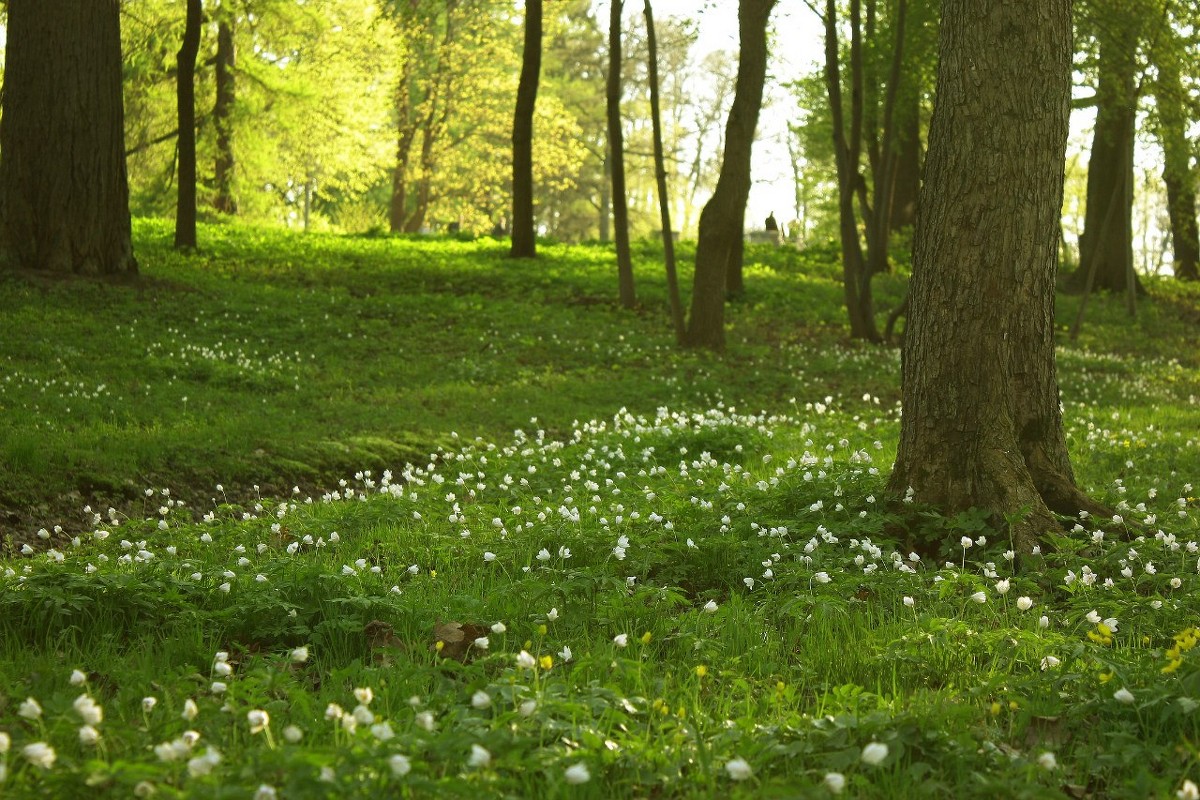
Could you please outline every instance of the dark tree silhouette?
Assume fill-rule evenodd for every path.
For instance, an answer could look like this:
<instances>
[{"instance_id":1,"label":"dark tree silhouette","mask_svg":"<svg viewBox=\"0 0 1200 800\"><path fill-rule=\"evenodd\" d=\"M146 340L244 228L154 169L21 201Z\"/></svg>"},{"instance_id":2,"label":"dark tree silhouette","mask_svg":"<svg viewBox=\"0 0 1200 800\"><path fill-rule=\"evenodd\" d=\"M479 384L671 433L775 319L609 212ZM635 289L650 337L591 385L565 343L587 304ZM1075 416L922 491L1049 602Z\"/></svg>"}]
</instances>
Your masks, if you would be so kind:
<instances>
[{"instance_id":1,"label":"dark tree silhouette","mask_svg":"<svg viewBox=\"0 0 1200 800\"><path fill-rule=\"evenodd\" d=\"M236 163L233 148L233 110L236 100L236 54L233 24L225 19L218 23L215 65L215 100L213 108L213 119L216 132L216 151L214 179L216 192L213 205L217 211L231 215L238 213L238 206L233 187L233 176Z\"/></svg>"},{"instance_id":2,"label":"dark tree silhouette","mask_svg":"<svg viewBox=\"0 0 1200 800\"><path fill-rule=\"evenodd\" d=\"M1155 107L1158 136L1164 152L1163 180L1166 188L1172 241L1174 275L1182 280L1200 280L1200 233L1198 229L1196 207L1196 190L1190 166L1190 151L1187 135L1188 118L1184 108L1185 94L1180 76L1179 54L1164 46L1162 55L1157 58L1157 79L1154 84Z\"/></svg>"},{"instance_id":3,"label":"dark tree silhouette","mask_svg":"<svg viewBox=\"0 0 1200 800\"><path fill-rule=\"evenodd\" d=\"M533 123L541 61L542 17L542 0L527 0L526 4L522 66L519 82L512 137L513 145L513 223L511 257L536 257L536 242L533 206L532 151Z\"/></svg>"},{"instance_id":4,"label":"dark tree silhouette","mask_svg":"<svg viewBox=\"0 0 1200 800\"><path fill-rule=\"evenodd\" d=\"M651 0L644 0L644 13L647 32L648 66L655 172L658 193L664 252L664 258L671 315L677 342L682 345L686 332L677 276L674 248L674 237L670 218L669 199L662 139L657 56L657 41Z\"/></svg>"},{"instance_id":5,"label":"dark tree silhouette","mask_svg":"<svg viewBox=\"0 0 1200 800\"><path fill-rule=\"evenodd\" d=\"M197 212L196 189L197 172L195 94L195 70L201 35L202 13L201 0L187 0L185 30L176 61L177 65L176 85L178 132L178 182L174 240L174 247L181 249L194 249L197 245Z\"/></svg>"},{"instance_id":6,"label":"dark tree silhouette","mask_svg":"<svg viewBox=\"0 0 1200 800\"><path fill-rule=\"evenodd\" d=\"M720 350L724 348L724 306L727 289L735 293L741 286L727 284L728 275L735 274L740 280L743 249L744 214L751 184L751 151L762 99L766 73L767 45L766 26L776 0L741 0L739 4L739 35L740 47L735 92L726 127L724 154L716 188L701 213L695 265L691 310L685 342L689 346Z\"/></svg>"},{"instance_id":7,"label":"dark tree silhouette","mask_svg":"<svg viewBox=\"0 0 1200 800\"><path fill-rule=\"evenodd\" d=\"M1136 80L1138 32L1134 25L1115 24L1102 26L1100 41L1099 76L1096 96L1097 113L1088 168L1085 223L1080 242L1080 267L1068 278L1067 286L1072 290L1092 290L1127 291L1131 275L1136 290L1143 291L1133 269L1132 257L1133 241L1132 218L1134 170L1134 142L1138 84Z\"/></svg>"},{"instance_id":8,"label":"dark tree silhouette","mask_svg":"<svg viewBox=\"0 0 1200 800\"><path fill-rule=\"evenodd\" d=\"M620 106L622 57L621 52L621 20L624 0L610 0L609 59L606 89L606 101L609 161L612 189L611 201L617 260L620 304L626 308L634 308L636 301L630 244L624 158L624 149Z\"/></svg>"}]
</instances>

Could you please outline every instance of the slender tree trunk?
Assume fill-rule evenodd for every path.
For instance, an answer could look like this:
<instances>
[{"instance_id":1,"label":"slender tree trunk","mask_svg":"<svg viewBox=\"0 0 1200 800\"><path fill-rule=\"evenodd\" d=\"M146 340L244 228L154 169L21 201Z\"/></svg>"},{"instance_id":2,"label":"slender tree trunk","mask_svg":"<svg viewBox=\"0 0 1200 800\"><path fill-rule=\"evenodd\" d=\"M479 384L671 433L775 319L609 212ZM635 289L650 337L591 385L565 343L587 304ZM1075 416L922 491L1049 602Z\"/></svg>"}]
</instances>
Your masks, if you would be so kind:
<instances>
[{"instance_id":1,"label":"slender tree trunk","mask_svg":"<svg viewBox=\"0 0 1200 800\"><path fill-rule=\"evenodd\" d=\"M839 225L843 270L844 297L849 318L852 338L879 341L879 335L875 324L870 292L870 275L864 255L854 205L855 196L861 191L865 198L865 184L859 171L862 121L861 74L861 46L858 33L859 0L851 0L852 52L852 87L850 133L847 138L842 96L836 0L827 0L825 19L825 79L831 109L835 159L838 181Z\"/></svg>"},{"instance_id":2,"label":"slender tree trunk","mask_svg":"<svg viewBox=\"0 0 1200 800\"><path fill-rule=\"evenodd\" d=\"M1137 34L1121 28L1102 38L1097 96L1097 114L1088 169L1087 202L1084 230L1080 240L1080 265L1067 282L1068 289L1079 292L1086 282L1088 270L1094 270L1094 289L1124 292L1127 288L1128 255L1132 247L1133 140L1135 129L1137 94L1135 83ZM1144 291L1135 275L1134 284L1138 292ZM1119 204L1112 214L1109 210L1109 203Z\"/></svg>"},{"instance_id":3,"label":"slender tree trunk","mask_svg":"<svg viewBox=\"0 0 1200 800\"><path fill-rule=\"evenodd\" d=\"M397 144L396 159L392 172L392 188L389 206L389 228L392 233L400 233L405 231L405 224L408 217L408 174L410 166L412 147L415 141L416 129L412 120L411 76L412 65L406 60L399 79L396 97L397 121Z\"/></svg>"},{"instance_id":4,"label":"slender tree trunk","mask_svg":"<svg viewBox=\"0 0 1200 800\"><path fill-rule=\"evenodd\" d=\"M620 304L630 310L636 303L633 272L629 238L628 214L624 162L623 137L620 107L622 58L621 53L621 20L624 0L610 0L609 50L609 62L606 89L607 125L612 187L613 223L617 260Z\"/></svg>"},{"instance_id":5,"label":"slender tree trunk","mask_svg":"<svg viewBox=\"0 0 1200 800\"><path fill-rule=\"evenodd\" d=\"M599 239L601 243L608 243L611 239L610 227L611 219L611 158L606 145L603 163L603 177L600 186L599 221Z\"/></svg>"},{"instance_id":6,"label":"slender tree trunk","mask_svg":"<svg viewBox=\"0 0 1200 800\"><path fill-rule=\"evenodd\" d=\"M873 316L870 276L889 271L888 249L894 194L897 153L895 117L897 99L902 78L903 49L907 12L907 0L899 0L895 13L895 39L890 70L885 91L882 126L882 138L876 143L872 169L873 181L873 202L868 215L864 220L868 234L867 275L862 277L862 293L859 301L863 303L863 314ZM875 119L871 127L879 124Z\"/></svg>"},{"instance_id":7,"label":"slender tree trunk","mask_svg":"<svg viewBox=\"0 0 1200 800\"><path fill-rule=\"evenodd\" d=\"M233 151L232 116L236 99L236 55L233 26L229 21L221 21L218 25L215 71L216 96L213 111L213 116L216 133L215 190L214 208L219 212L234 215L238 213L238 205L234 189L235 156Z\"/></svg>"},{"instance_id":8,"label":"slender tree trunk","mask_svg":"<svg viewBox=\"0 0 1200 800\"><path fill-rule=\"evenodd\" d=\"M541 63L543 0L526 0L526 7L522 67L519 82L512 137L513 145L513 225L511 257L536 257L536 236L533 206L532 151L533 122Z\"/></svg>"},{"instance_id":9,"label":"slender tree trunk","mask_svg":"<svg viewBox=\"0 0 1200 800\"><path fill-rule=\"evenodd\" d=\"M737 82L726 128L724 155L716 188L701 213L695 265L691 311L686 338L687 346L722 350L725 344L724 327L724 308L727 278L732 258L740 260L743 246L743 228L745 209L751 184L751 156L754 134L761 105L766 72L767 50L766 25L776 0L741 0L739 7L739 29L740 45Z\"/></svg>"},{"instance_id":10,"label":"slender tree trunk","mask_svg":"<svg viewBox=\"0 0 1200 800\"><path fill-rule=\"evenodd\" d=\"M119 0L8 0L7 44L0 132L0 267L33 269L64 273L134 275L138 271L132 250L124 138Z\"/></svg>"},{"instance_id":11,"label":"slender tree trunk","mask_svg":"<svg viewBox=\"0 0 1200 800\"><path fill-rule=\"evenodd\" d=\"M187 0L185 28L182 43L177 55L177 69L176 80L178 135L177 141L178 163L177 204L173 245L178 249L195 249L197 245L197 211L196 188L197 173L195 99L195 70L201 35L202 13L201 0Z\"/></svg>"},{"instance_id":12,"label":"slender tree trunk","mask_svg":"<svg viewBox=\"0 0 1200 800\"><path fill-rule=\"evenodd\" d=\"M898 232L915 224L921 172L920 105L918 92L913 91L902 99L899 111L898 130L898 151L895 169L892 207L889 227L892 232Z\"/></svg>"},{"instance_id":13,"label":"slender tree trunk","mask_svg":"<svg viewBox=\"0 0 1200 800\"><path fill-rule=\"evenodd\" d=\"M1164 152L1163 180L1166 188L1173 249L1174 274L1180 280L1200 280L1200 235L1197 224L1195 180L1190 166L1190 150L1186 134L1188 121L1183 108L1184 91L1180 80L1179 65L1173 52L1159 59L1157 80L1154 86L1159 138Z\"/></svg>"},{"instance_id":14,"label":"slender tree trunk","mask_svg":"<svg viewBox=\"0 0 1200 800\"><path fill-rule=\"evenodd\" d=\"M1054 355L1054 282L1071 85L1071 0L1018 0L981 6L971 0L944 0L937 91L917 225L909 318L903 353L903 413L900 445L889 488L950 513L976 507L993 512L997 523L1008 519L1015 549L1025 556L1043 533L1057 528L1051 510L1067 514L1098 507L1076 489L1063 434Z\"/></svg>"},{"instance_id":15,"label":"slender tree trunk","mask_svg":"<svg viewBox=\"0 0 1200 800\"><path fill-rule=\"evenodd\" d=\"M405 222L403 228L407 233L420 233L426 224L426 217L431 197L432 175L434 167L433 150L436 137L434 130L433 108L422 127L422 142L420 154L420 175L417 182L416 206Z\"/></svg>"},{"instance_id":16,"label":"slender tree trunk","mask_svg":"<svg viewBox=\"0 0 1200 800\"><path fill-rule=\"evenodd\" d=\"M647 33L648 55L648 65L655 171L658 192L668 294L672 319L677 343L683 345L686 331L677 277L665 162L663 148L659 95L659 82L657 58L657 42L651 0L644 0L644 13Z\"/></svg>"},{"instance_id":17,"label":"slender tree trunk","mask_svg":"<svg viewBox=\"0 0 1200 800\"><path fill-rule=\"evenodd\" d=\"M311 212L314 190L314 178L311 176L307 176L303 188L303 230L306 234L310 230Z\"/></svg>"},{"instance_id":18,"label":"slender tree trunk","mask_svg":"<svg viewBox=\"0 0 1200 800\"><path fill-rule=\"evenodd\" d=\"M807 165L803 155L802 148L797 129L789 124L787 139L789 160L793 175L793 213L794 219L792 234L798 244L803 247L807 245L808 216L808 187L804 170Z\"/></svg>"}]
</instances>

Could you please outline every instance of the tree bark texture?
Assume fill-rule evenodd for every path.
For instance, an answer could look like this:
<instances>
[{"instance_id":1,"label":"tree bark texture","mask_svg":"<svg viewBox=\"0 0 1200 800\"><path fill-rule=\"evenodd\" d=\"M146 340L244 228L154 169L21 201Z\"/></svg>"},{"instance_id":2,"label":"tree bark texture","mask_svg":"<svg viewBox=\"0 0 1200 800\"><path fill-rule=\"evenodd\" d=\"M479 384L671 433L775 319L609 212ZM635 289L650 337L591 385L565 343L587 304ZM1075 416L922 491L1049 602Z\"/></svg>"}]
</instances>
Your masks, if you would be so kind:
<instances>
[{"instance_id":1,"label":"tree bark texture","mask_svg":"<svg viewBox=\"0 0 1200 800\"><path fill-rule=\"evenodd\" d=\"M238 205L233 184L236 161L233 149L233 112L236 99L236 50L232 23L224 20L218 23L215 65L215 100L213 108L213 117L216 134L216 156L214 166L214 180L215 186L214 207L218 212L233 215L238 213Z\"/></svg>"},{"instance_id":2,"label":"tree bark texture","mask_svg":"<svg viewBox=\"0 0 1200 800\"><path fill-rule=\"evenodd\" d=\"M536 236L533 206L532 151L533 122L541 63L543 0L527 0L526 4L522 66L519 82L512 137L513 150L513 225L511 257L536 257Z\"/></svg>"},{"instance_id":3,"label":"tree bark texture","mask_svg":"<svg viewBox=\"0 0 1200 800\"><path fill-rule=\"evenodd\" d=\"M1071 0L1026 0L981 4L967 0L944 0L936 101L932 120L916 232L908 324L903 353L903 411L900 446L890 482L893 493L914 489L916 499L950 513L977 507L1017 522L1010 528L1015 544L1026 554L1039 535L1056 525L1050 510L1071 514L1095 506L1075 488L1060 415L1053 336L1056 247L1063 186L1071 75Z\"/></svg>"},{"instance_id":4,"label":"tree bark texture","mask_svg":"<svg viewBox=\"0 0 1200 800\"><path fill-rule=\"evenodd\" d=\"M1137 89L1135 84L1137 35L1122 26L1113 26L1101 40L1097 97L1097 112L1091 153L1089 159L1084 230L1080 240L1080 265L1067 282L1068 288L1075 291L1084 289L1092 272L1091 288L1124 292L1127 287L1127 271L1132 270L1133 142L1136 115ZM1144 291L1135 276L1135 286L1139 292Z\"/></svg>"},{"instance_id":5,"label":"tree bark texture","mask_svg":"<svg viewBox=\"0 0 1200 800\"><path fill-rule=\"evenodd\" d=\"M686 332L677 276L667 180L662 137L657 56L657 41L651 0L645 0L644 5L648 52L648 69L655 172L659 203L666 276L671 316L677 343L683 344Z\"/></svg>"},{"instance_id":6,"label":"tree bark texture","mask_svg":"<svg viewBox=\"0 0 1200 800\"><path fill-rule=\"evenodd\" d=\"M724 153L716 188L701 213L695 263L693 291L686 340L688 346L722 350L725 344L724 327L724 307L728 278L736 259L737 275L741 270L744 215L751 183L751 155L754 136L761 105L766 72L767 46L766 25L776 0L741 0L739 7L739 27L740 47L735 92L726 127Z\"/></svg>"},{"instance_id":7,"label":"tree bark texture","mask_svg":"<svg viewBox=\"0 0 1200 800\"><path fill-rule=\"evenodd\" d=\"M636 302L630 242L624 160L624 150L620 103L622 90L621 85L622 53L621 48L623 0L610 0L609 59L606 87L607 132L611 174L613 226L617 260L619 299L623 308L632 309Z\"/></svg>"},{"instance_id":8,"label":"tree bark texture","mask_svg":"<svg viewBox=\"0 0 1200 800\"><path fill-rule=\"evenodd\" d=\"M117 275L136 275L137 267L132 250L124 140L119 0L9 0L7 23L7 46L0 137L0 266L66 273Z\"/></svg>"},{"instance_id":9,"label":"tree bark texture","mask_svg":"<svg viewBox=\"0 0 1200 800\"><path fill-rule=\"evenodd\" d=\"M177 55L177 70L176 79L178 134L177 142L178 164L177 203L173 246L178 249L195 249L197 245L197 205L196 194L197 172L195 103L195 71L201 35L202 13L201 0L187 0L185 29L180 49Z\"/></svg>"},{"instance_id":10,"label":"tree bark texture","mask_svg":"<svg viewBox=\"0 0 1200 800\"><path fill-rule=\"evenodd\" d=\"M1200 232L1197 225L1195 178L1191 170L1189 145L1186 134L1188 122L1183 106L1184 92L1180 77L1179 65L1173 52L1159 60L1157 80L1154 87L1159 139L1164 152L1163 180L1166 188L1173 249L1173 267L1176 278L1187 280L1200 280Z\"/></svg>"}]
</instances>

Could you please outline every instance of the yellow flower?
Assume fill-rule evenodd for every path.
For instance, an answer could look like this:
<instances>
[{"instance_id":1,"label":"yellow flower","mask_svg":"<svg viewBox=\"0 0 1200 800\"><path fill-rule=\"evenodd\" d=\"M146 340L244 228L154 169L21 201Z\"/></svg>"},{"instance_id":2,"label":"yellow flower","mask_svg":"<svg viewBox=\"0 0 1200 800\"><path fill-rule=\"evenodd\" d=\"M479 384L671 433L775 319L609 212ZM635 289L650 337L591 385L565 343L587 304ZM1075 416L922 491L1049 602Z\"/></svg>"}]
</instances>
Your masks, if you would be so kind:
<instances>
[{"instance_id":1,"label":"yellow flower","mask_svg":"<svg viewBox=\"0 0 1200 800\"><path fill-rule=\"evenodd\" d=\"M1114 677L1114 673L1108 672L1106 673L1101 673L1099 676L1099 681L1103 684L1108 682Z\"/></svg>"},{"instance_id":2,"label":"yellow flower","mask_svg":"<svg viewBox=\"0 0 1200 800\"><path fill-rule=\"evenodd\" d=\"M641 642L644 644L649 644L652 639L652 634L648 631L641 636Z\"/></svg>"},{"instance_id":3,"label":"yellow flower","mask_svg":"<svg viewBox=\"0 0 1200 800\"><path fill-rule=\"evenodd\" d=\"M993 716L997 716L1001 713L1002 707L999 702L993 701L990 707L990 712Z\"/></svg>"},{"instance_id":4,"label":"yellow flower","mask_svg":"<svg viewBox=\"0 0 1200 800\"><path fill-rule=\"evenodd\" d=\"M441 652L445 646L445 642L441 640L438 640L435 645L436 651Z\"/></svg>"},{"instance_id":5,"label":"yellow flower","mask_svg":"<svg viewBox=\"0 0 1200 800\"><path fill-rule=\"evenodd\" d=\"M708 671L706 666L702 664L695 667L695 673L698 677L702 678L706 676Z\"/></svg>"},{"instance_id":6,"label":"yellow flower","mask_svg":"<svg viewBox=\"0 0 1200 800\"><path fill-rule=\"evenodd\" d=\"M1015 711L1019 709L1019 705L1017 701L1013 700L1008 703L1010 711Z\"/></svg>"},{"instance_id":7,"label":"yellow flower","mask_svg":"<svg viewBox=\"0 0 1200 800\"><path fill-rule=\"evenodd\" d=\"M551 669L553 661L551 655L542 655L539 660L540 665L543 670L547 670Z\"/></svg>"},{"instance_id":8,"label":"yellow flower","mask_svg":"<svg viewBox=\"0 0 1200 800\"><path fill-rule=\"evenodd\" d=\"M1182 664L1182 659L1174 659L1167 664L1161 671L1162 673L1167 674L1174 673Z\"/></svg>"}]
</instances>

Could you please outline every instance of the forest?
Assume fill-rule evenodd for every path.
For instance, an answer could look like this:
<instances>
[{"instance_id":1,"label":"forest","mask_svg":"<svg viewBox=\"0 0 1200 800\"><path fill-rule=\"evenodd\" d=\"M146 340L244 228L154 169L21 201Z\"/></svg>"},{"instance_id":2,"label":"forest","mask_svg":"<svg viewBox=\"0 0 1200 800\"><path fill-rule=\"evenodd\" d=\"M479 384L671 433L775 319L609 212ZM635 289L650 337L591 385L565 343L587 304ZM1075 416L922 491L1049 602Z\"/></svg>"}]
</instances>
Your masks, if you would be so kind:
<instances>
[{"instance_id":1,"label":"forest","mask_svg":"<svg viewBox=\"0 0 1200 800\"><path fill-rule=\"evenodd\" d=\"M0 9L0 797L340 798L345 797L829 797L1200 798L1200 235L1200 7L1172 0L11 0Z\"/></svg>"}]
</instances>

